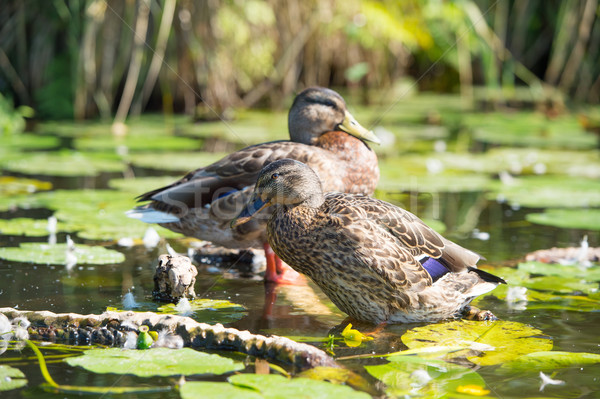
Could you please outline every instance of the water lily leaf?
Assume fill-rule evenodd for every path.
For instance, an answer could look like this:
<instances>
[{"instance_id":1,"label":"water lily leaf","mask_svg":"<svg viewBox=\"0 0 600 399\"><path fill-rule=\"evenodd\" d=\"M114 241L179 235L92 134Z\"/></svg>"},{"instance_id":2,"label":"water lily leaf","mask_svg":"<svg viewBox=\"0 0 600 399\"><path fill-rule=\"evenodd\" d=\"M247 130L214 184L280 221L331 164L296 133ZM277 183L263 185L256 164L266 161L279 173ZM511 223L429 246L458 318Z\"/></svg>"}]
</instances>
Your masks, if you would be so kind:
<instances>
[{"instance_id":1,"label":"water lily leaf","mask_svg":"<svg viewBox=\"0 0 600 399\"><path fill-rule=\"evenodd\" d=\"M36 237L47 236L49 233L47 229L48 225L48 221L44 219L13 218L15 219L0 219L0 234L9 235L22 235L32 237Z\"/></svg>"},{"instance_id":2,"label":"water lily leaf","mask_svg":"<svg viewBox=\"0 0 600 399\"><path fill-rule=\"evenodd\" d=\"M177 172L187 172L194 169L209 165L221 159L228 154L224 153L192 152L186 153L176 152L174 153L150 153L132 154L129 159L134 166L152 169Z\"/></svg>"},{"instance_id":3,"label":"water lily leaf","mask_svg":"<svg viewBox=\"0 0 600 399\"><path fill-rule=\"evenodd\" d=\"M188 316L197 321L209 323L230 323L241 319L247 314L245 306L225 300L219 300L202 298L189 301L190 307L182 310L175 304L168 304L158 307L157 312L161 313L180 314L183 312ZM186 314L191 311L191 314Z\"/></svg>"},{"instance_id":4,"label":"water lily leaf","mask_svg":"<svg viewBox=\"0 0 600 399\"><path fill-rule=\"evenodd\" d=\"M52 183L33 179L19 178L11 176L0 176L0 196L13 196L23 194L30 194L39 191L43 191L52 189Z\"/></svg>"},{"instance_id":5,"label":"water lily leaf","mask_svg":"<svg viewBox=\"0 0 600 399\"><path fill-rule=\"evenodd\" d=\"M463 175L454 175L443 173L432 175L414 175L409 179L400 179L388 176L382 172L382 182L379 189L389 191L431 192L437 193L440 192L468 192L481 191L486 189L492 180L487 176L475 174Z\"/></svg>"},{"instance_id":6,"label":"water lily leaf","mask_svg":"<svg viewBox=\"0 0 600 399\"><path fill-rule=\"evenodd\" d=\"M487 322L480 322L461 320L436 324L415 328L408 331L401 337L403 342L409 349L430 346L458 346L463 345L470 346L470 349L481 353L473 356L468 350L450 353L448 357L465 356L474 363L481 365L490 365L502 363L531 352L550 350L553 345L551 339L543 337L542 331L521 323L505 321Z\"/></svg>"},{"instance_id":7,"label":"water lily leaf","mask_svg":"<svg viewBox=\"0 0 600 399\"><path fill-rule=\"evenodd\" d=\"M121 147L126 147L129 152L142 151L174 151L181 150L190 151L199 149L200 145L199 140L191 138L175 136L155 135L145 136L129 135L121 136L83 137L75 139L73 144L76 149L88 151L108 151L115 152Z\"/></svg>"},{"instance_id":8,"label":"water lily leaf","mask_svg":"<svg viewBox=\"0 0 600 399\"><path fill-rule=\"evenodd\" d=\"M433 359L425 359L414 356L390 356L388 364L364 366L369 374L383 382L387 387L386 393L393 397L424 397L431 398L444 397L444 395L464 391L465 386L477 387L483 391L486 383L481 376L469 368L455 364Z\"/></svg>"},{"instance_id":9,"label":"water lily leaf","mask_svg":"<svg viewBox=\"0 0 600 399\"><path fill-rule=\"evenodd\" d=\"M579 278L571 278L556 276L544 276L540 277L531 278L522 285L528 288L543 291L562 293L568 294L569 293L580 292L586 294L597 292L598 288L598 284L596 283L587 282Z\"/></svg>"},{"instance_id":10,"label":"water lily leaf","mask_svg":"<svg viewBox=\"0 0 600 399\"><path fill-rule=\"evenodd\" d=\"M2 143L4 147L13 150L39 150L55 148L60 145L60 139L56 136L22 133L23 134L4 135L2 138Z\"/></svg>"},{"instance_id":11,"label":"water lily leaf","mask_svg":"<svg viewBox=\"0 0 600 399\"><path fill-rule=\"evenodd\" d=\"M594 230L600 230L600 209L549 209L541 213L532 213L526 215L526 220L533 223L563 228Z\"/></svg>"},{"instance_id":12,"label":"water lily leaf","mask_svg":"<svg viewBox=\"0 0 600 399\"><path fill-rule=\"evenodd\" d=\"M67 261L67 244L60 244L50 245L42 243L21 243L19 247L6 247L0 248L0 258L12 261L28 263L43 264L48 265L52 264L57 265L65 264ZM74 253L77 259L77 264L92 264L96 265L121 263L125 260L125 256L121 253L117 251L98 246L92 246L77 244Z\"/></svg>"},{"instance_id":13,"label":"water lily leaf","mask_svg":"<svg viewBox=\"0 0 600 399\"><path fill-rule=\"evenodd\" d=\"M491 186L496 192L488 193L488 198L507 201L512 205L531 207L566 207L570 208L596 206L600 206L600 180L558 176L524 176L513 180L509 185L498 181Z\"/></svg>"},{"instance_id":14,"label":"water lily leaf","mask_svg":"<svg viewBox=\"0 0 600 399\"><path fill-rule=\"evenodd\" d=\"M150 191L159 187L163 187L169 185L178 179L177 177L165 176L158 177L140 177L125 179L112 179L108 182L109 187L117 190L130 193L134 196Z\"/></svg>"},{"instance_id":15,"label":"water lily leaf","mask_svg":"<svg viewBox=\"0 0 600 399\"><path fill-rule=\"evenodd\" d=\"M4 365L0 365L0 391L7 391L19 388L27 385L27 380L23 372L16 368L10 366Z\"/></svg>"},{"instance_id":16,"label":"water lily leaf","mask_svg":"<svg viewBox=\"0 0 600 399\"><path fill-rule=\"evenodd\" d=\"M178 349L156 348L145 350L125 350L118 348L111 348L107 349L94 349L85 351L83 356L73 357L64 360L71 366L79 366L89 371L96 373L130 374L142 377L167 376L210 374L218 375L243 369L244 365L231 359L214 354L208 354L188 348Z\"/></svg>"},{"instance_id":17,"label":"water lily leaf","mask_svg":"<svg viewBox=\"0 0 600 399\"><path fill-rule=\"evenodd\" d=\"M64 151L62 152L45 152L25 154L17 159L8 161L3 165L4 169L17 173L37 175L66 176L93 176L97 175L101 172L121 172L125 170L125 165L116 155L108 154L87 154L75 152Z\"/></svg>"},{"instance_id":18,"label":"water lily leaf","mask_svg":"<svg viewBox=\"0 0 600 399\"><path fill-rule=\"evenodd\" d=\"M229 383L193 382L188 382L181 387L181 395L183 399L202 397L203 398L247 398L251 399L270 398L327 398L342 397L350 399L366 399L372 397L364 392L358 392L347 386L304 378L297 378L289 379L282 376L269 374L237 374L228 378Z\"/></svg>"},{"instance_id":19,"label":"water lily leaf","mask_svg":"<svg viewBox=\"0 0 600 399\"><path fill-rule=\"evenodd\" d=\"M299 377L331 382L335 384L346 384L355 388L361 391L368 392L372 389L369 383L365 378L350 370L337 367L330 367L318 366L301 372L298 376Z\"/></svg>"},{"instance_id":20,"label":"water lily leaf","mask_svg":"<svg viewBox=\"0 0 600 399\"><path fill-rule=\"evenodd\" d=\"M568 265L552 264L532 261L528 262L519 263L518 269L531 274L547 276L557 276L569 278L579 278L590 282L593 281L600 281L600 266L584 267L579 267L576 265Z\"/></svg>"},{"instance_id":21,"label":"water lily leaf","mask_svg":"<svg viewBox=\"0 0 600 399\"><path fill-rule=\"evenodd\" d=\"M515 267L491 267L483 265L480 268L502 278L506 281L508 286L515 285L520 285L529 279L529 274L527 271L521 270ZM501 285L491 292L495 292L499 289L505 285Z\"/></svg>"},{"instance_id":22,"label":"water lily leaf","mask_svg":"<svg viewBox=\"0 0 600 399\"><path fill-rule=\"evenodd\" d=\"M575 366L580 366L600 363L600 355L591 353L577 352L547 351L541 351L524 355L502 365L500 369L505 369L525 371L554 370L559 368L563 368Z\"/></svg>"}]
</instances>

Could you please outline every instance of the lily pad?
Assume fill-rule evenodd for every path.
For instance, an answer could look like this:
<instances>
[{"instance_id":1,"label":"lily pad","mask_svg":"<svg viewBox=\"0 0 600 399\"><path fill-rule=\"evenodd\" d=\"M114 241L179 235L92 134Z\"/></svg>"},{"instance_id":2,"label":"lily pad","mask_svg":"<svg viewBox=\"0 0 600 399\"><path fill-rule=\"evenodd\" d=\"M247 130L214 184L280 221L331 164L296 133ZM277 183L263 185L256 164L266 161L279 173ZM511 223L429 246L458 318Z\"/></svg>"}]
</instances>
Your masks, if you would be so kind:
<instances>
[{"instance_id":1,"label":"lily pad","mask_svg":"<svg viewBox=\"0 0 600 399\"><path fill-rule=\"evenodd\" d=\"M10 366L4 365L0 365L0 391L7 391L19 388L27 385L27 380L23 372L16 368Z\"/></svg>"},{"instance_id":2,"label":"lily pad","mask_svg":"<svg viewBox=\"0 0 600 399\"><path fill-rule=\"evenodd\" d=\"M130 161L134 166L158 170L162 170L176 172L185 172L209 165L219 160L229 154L225 153L191 152L186 153L179 152L175 153L147 153L133 154L129 157Z\"/></svg>"},{"instance_id":3,"label":"lily pad","mask_svg":"<svg viewBox=\"0 0 600 399\"><path fill-rule=\"evenodd\" d=\"M348 399L367 399L372 397L364 392L358 392L347 386L304 378L297 378L289 379L282 376L269 374L237 374L228 378L229 383L199 382L188 382L181 387L181 395L183 399L194 398L241 398L245 399L274 398L316 398L314 399L341 397Z\"/></svg>"},{"instance_id":4,"label":"lily pad","mask_svg":"<svg viewBox=\"0 0 600 399\"><path fill-rule=\"evenodd\" d=\"M2 137L2 143L5 148L9 148L12 150L39 150L55 148L60 145L60 139L55 136L23 133L19 134L6 135Z\"/></svg>"},{"instance_id":5,"label":"lily pad","mask_svg":"<svg viewBox=\"0 0 600 399\"><path fill-rule=\"evenodd\" d=\"M190 307L184 310L185 313L192 312L188 316L197 321L208 323L230 323L238 320L244 317L247 313L244 306L225 300L219 300L202 298L189 301ZM181 312L177 305L173 304L166 304L158 308L157 312L161 313L180 314Z\"/></svg>"},{"instance_id":6,"label":"lily pad","mask_svg":"<svg viewBox=\"0 0 600 399\"><path fill-rule=\"evenodd\" d=\"M402 337L403 343L409 348L414 348L434 346L465 346L467 349L449 354L450 357L465 356L472 362L479 365L492 365L506 362L528 353L552 349L553 344L551 339L544 337L542 331L521 323L505 321L487 322L480 322L459 320L446 323L442 323L419 327L407 331ZM471 350L481 353L477 355L470 355Z\"/></svg>"},{"instance_id":7,"label":"lily pad","mask_svg":"<svg viewBox=\"0 0 600 399\"><path fill-rule=\"evenodd\" d=\"M542 213L532 213L526 215L526 220L536 224L547 225L562 228L594 230L600 230L600 209L549 209Z\"/></svg>"},{"instance_id":8,"label":"lily pad","mask_svg":"<svg viewBox=\"0 0 600 399\"><path fill-rule=\"evenodd\" d=\"M48 221L45 219L14 218L16 219L0 219L0 234L9 235L22 235L32 237L36 237L47 236L49 233L47 229L48 225Z\"/></svg>"},{"instance_id":9,"label":"lily pad","mask_svg":"<svg viewBox=\"0 0 600 399\"><path fill-rule=\"evenodd\" d=\"M0 176L0 196L13 196L23 194L30 194L39 191L43 191L52 189L52 183L33 179L21 178L10 176Z\"/></svg>"},{"instance_id":10,"label":"lily pad","mask_svg":"<svg viewBox=\"0 0 600 399\"><path fill-rule=\"evenodd\" d=\"M0 258L11 261L50 265L50 264L59 265L67 263L67 244L60 244L50 245L42 243L21 243L19 247L6 247L0 248ZM77 244L73 253L76 256L78 264L92 264L96 265L121 263L125 260L125 256L120 252L108 249L98 246L92 246Z\"/></svg>"},{"instance_id":11,"label":"lily pad","mask_svg":"<svg viewBox=\"0 0 600 399\"><path fill-rule=\"evenodd\" d=\"M55 153L44 152L29 154L25 154L17 159L7 161L2 167L7 170L19 173L35 175L68 176L93 176L97 175L101 172L121 172L125 170L125 165L116 155L108 154L87 154L75 152L64 151Z\"/></svg>"},{"instance_id":12,"label":"lily pad","mask_svg":"<svg viewBox=\"0 0 600 399\"><path fill-rule=\"evenodd\" d=\"M542 351L527 354L502 365L500 369L505 369L525 371L554 370L559 368L563 368L577 366L581 366L600 363L600 354L577 352L547 351Z\"/></svg>"},{"instance_id":13,"label":"lily pad","mask_svg":"<svg viewBox=\"0 0 600 399\"><path fill-rule=\"evenodd\" d=\"M598 284L596 283L588 282L580 278L572 278L561 276L544 276L540 277L531 278L522 285L528 288L544 291L568 294L578 292L586 294L590 294L598 291Z\"/></svg>"},{"instance_id":14,"label":"lily pad","mask_svg":"<svg viewBox=\"0 0 600 399\"><path fill-rule=\"evenodd\" d=\"M491 199L508 201L512 205L529 207L552 208L550 207L568 208L600 206L600 180L558 176L526 176L516 178L508 184L497 182L492 185L494 191L488 195Z\"/></svg>"},{"instance_id":15,"label":"lily pad","mask_svg":"<svg viewBox=\"0 0 600 399\"><path fill-rule=\"evenodd\" d=\"M389 364L364 366L369 374L383 382L387 387L386 393L393 397L401 397L405 398L418 397L434 398L443 397L447 394L464 392L464 387L476 387L481 392L489 393L485 388L485 382L481 376L469 368L435 359L425 359L415 356L389 356Z\"/></svg>"},{"instance_id":16,"label":"lily pad","mask_svg":"<svg viewBox=\"0 0 600 399\"><path fill-rule=\"evenodd\" d=\"M133 197L160 187L166 186L177 180L177 177L165 176L158 177L139 177L128 179L111 179L108 184L110 188L125 192L131 193Z\"/></svg>"},{"instance_id":17,"label":"lily pad","mask_svg":"<svg viewBox=\"0 0 600 399\"><path fill-rule=\"evenodd\" d=\"M532 274L548 276L556 276L574 278L579 278L588 281L600 282L600 266L584 267L579 267L576 265L569 265L551 264L539 262L535 262L527 262L519 263L518 269L526 272Z\"/></svg>"},{"instance_id":18,"label":"lily pad","mask_svg":"<svg viewBox=\"0 0 600 399\"><path fill-rule=\"evenodd\" d=\"M86 151L116 151L121 147L126 147L128 151L132 152L139 151L172 151L183 150L188 151L195 150L200 148L200 143L198 139L174 136L154 136L128 135L122 136L114 136L96 137L85 137L74 139L74 147L79 150Z\"/></svg>"},{"instance_id":19,"label":"lily pad","mask_svg":"<svg viewBox=\"0 0 600 399\"><path fill-rule=\"evenodd\" d=\"M108 349L94 349L85 351L83 356L73 357L64 360L71 366L79 366L95 373L130 374L143 377L170 376L208 374L218 375L244 369L244 364L215 354L208 354L188 348L178 349L157 348L146 350L125 350L118 348L110 348Z\"/></svg>"}]
</instances>

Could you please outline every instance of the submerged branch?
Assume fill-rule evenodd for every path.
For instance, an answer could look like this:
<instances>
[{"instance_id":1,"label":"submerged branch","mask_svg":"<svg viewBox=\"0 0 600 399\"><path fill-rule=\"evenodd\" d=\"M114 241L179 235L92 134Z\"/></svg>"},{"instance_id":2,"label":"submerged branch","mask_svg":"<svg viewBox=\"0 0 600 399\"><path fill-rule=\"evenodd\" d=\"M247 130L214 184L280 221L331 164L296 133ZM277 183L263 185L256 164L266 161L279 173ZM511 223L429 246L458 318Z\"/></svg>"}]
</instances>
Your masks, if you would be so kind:
<instances>
[{"instance_id":1,"label":"submerged branch","mask_svg":"<svg viewBox=\"0 0 600 399\"><path fill-rule=\"evenodd\" d=\"M0 308L0 313L12 319L22 316L31 322L29 329L30 339L47 341L66 340L76 340L81 336L89 343L98 343L111 345L120 344L124 337L123 331L127 331L127 325L147 326L154 331L166 330L181 337L185 346L196 348L219 350L230 350L295 366L301 370L319 366L339 367L334 360L323 351L313 346L296 342L284 337L274 336L269 337L231 328L226 328L220 324L212 325L197 322L190 318L176 315L126 311L122 312L108 311L98 315L93 314L85 315L70 313L57 314L49 311L21 311L11 308Z\"/></svg>"}]
</instances>

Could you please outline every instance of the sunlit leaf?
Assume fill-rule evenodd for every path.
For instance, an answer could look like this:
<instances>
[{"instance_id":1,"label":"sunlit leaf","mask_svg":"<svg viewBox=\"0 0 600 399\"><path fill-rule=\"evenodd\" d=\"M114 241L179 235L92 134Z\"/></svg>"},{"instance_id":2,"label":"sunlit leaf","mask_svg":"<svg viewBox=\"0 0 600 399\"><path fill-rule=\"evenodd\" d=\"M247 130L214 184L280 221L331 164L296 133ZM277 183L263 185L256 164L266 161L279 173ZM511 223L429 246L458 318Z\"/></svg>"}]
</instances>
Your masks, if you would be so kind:
<instances>
[{"instance_id":1,"label":"sunlit leaf","mask_svg":"<svg viewBox=\"0 0 600 399\"><path fill-rule=\"evenodd\" d=\"M47 236L49 233L47 229L48 225L48 220L42 219L14 218L16 219L0 219L0 234L9 235L20 235L32 237L36 237Z\"/></svg>"},{"instance_id":2,"label":"sunlit leaf","mask_svg":"<svg viewBox=\"0 0 600 399\"><path fill-rule=\"evenodd\" d=\"M103 137L85 137L74 139L74 147L79 150L92 151L108 151L115 152L121 147L126 147L128 151L132 152L139 151L175 151L179 150L192 151L200 148L199 140L185 137L159 135L153 136L127 135L123 137L111 135Z\"/></svg>"},{"instance_id":3,"label":"sunlit leaf","mask_svg":"<svg viewBox=\"0 0 600 399\"><path fill-rule=\"evenodd\" d=\"M67 263L67 244L60 244L50 245L42 243L23 243L18 247L6 247L0 248L0 258L12 261L28 263L61 265ZM99 246L90 246L81 244L77 244L73 253L77 259L77 264L96 264L94 265L122 263L126 257L120 252Z\"/></svg>"},{"instance_id":4,"label":"sunlit leaf","mask_svg":"<svg viewBox=\"0 0 600 399\"><path fill-rule=\"evenodd\" d=\"M221 159L228 154L224 153L192 152L177 152L175 153L147 153L133 154L129 157L130 161L134 166L152 169L179 172L187 172L202 167L207 166Z\"/></svg>"},{"instance_id":5,"label":"sunlit leaf","mask_svg":"<svg viewBox=\"0 0 600 399\"><path fill-rule=\"evenodd\" d=\"M580 278L573 278L557 276L544 276L532 278L522 284L526 287L537 290L569 294L567 293L581 292L585 294L593 293L598 291L598 283L588 282Z\"/></svg>"},{"instance_id":6,"label":"sunlit leaf","mask_svg":"<svg viewBox=\"0 0 600 399\"><path fill-rule=\"evenodd\" d=\"M549 209L541 213L531 213L526 215L526 220L537 224L553 226L563 228L594 230L600 230L600 209Z\"/></svg>"},{"instance_id":7,"label":"sunlit leaf","mask_svg":"<svg viewBox=\"0 0 600 399\"><path fill-rule=\"evenodd\" d=\"M551 339L544 337L542 331L521 323L505 321L485 322L460 320L445 323L433 324L408 330L402 337L402 342L410 348L415 348L433 346L454 346L469 345L474 352L464 351L451 353L448 357L465 356L474 363L481 365L491 365L505 362L528 353L551 349L553 345Z\"/></svg>"},{"instance_id":8,"label":"sunlit leaf","mask_svg":"<svg viewBox=\"0 0 600 399\"><path fill-rule=\"evenodd\" d=\"M21 134L15 134L2 137L2 145L13 150L39 150L55 148L60 144L60 139L54 136L23 133Z\"/></svg>"},{"instance_id":9,"label":"sunlit leaf","mask_svg":"<svg viewBox=\"0 0 600 399\"><path fill-rule=\"evenodd\" d=\"M191 311L190 317L199 322L214 323L230 323L238 320L244 317L247 313L244 306L225 300L219 300L202 298L189 301L190 308L185 310ZM176 304L166 304L158 308L156 312L163 313L169 313L176 314L181 313Z\"/></svg>"},{"instance_id":10,"label":"sunlit leaf","mask_svg":"<svg viewBox=\"0 0 600 399\"><path fill-rule=\"evenodd\" d=\"M502 365L502 369L529 371L549 370L577 366L581 366L600 363L600 354L587 353L581 352L547 351L541 351L524 355L517 358Z\"/></svg>"},{"instance_id":11,"label":"sunlit leaf","mask_svg":"<svg viewBox=\"0 0 600 399\"><path fill-rule=\"evenodd\" d=\"M10 366L4 365L0 365L0 391L7 391L19 388L27 385L27 379L25 378L25 374L18 369Z\"/></svg>"},{"instance_id":12,"label":"sunlit leaf","mask_svg":"<svg viewBox=\"0 0 600 399\"><path fill-rule=\"evenodd\" d=\"M52 183L33 179L20 178L11 176L0 176L0 196L12 196L22 194L30 194L39 191L43 191L52 189Z\"/></svg>"},{"instance_id":13,"label":"sunlit leaf","mask_svg":"<svg viewBox=\"0 0 600 399\"><path fill-rule=\"evenodd\" d=\"M459 387L472 386L485 387L485 382L479 374L466 367L434 359L425 359L415 356L393 356L388 358L389 364L364 366L369 374L383 382L387 387L386 394L395 397L417 397L435 398L450 394L459 392Z\"/></svg>"},{"instance_id":14,"label":"sunlit leaf","mask_svg":"<svg viewBox=\"0 0 600 399\"><path fill-rule=\"evenodd\" d=\"M19 173L35 175L70 176L93 176L97 175L101 172L121 172L125 170L125 165L117 156L110 154L87 154L75 152L64 151L55 153L47 152L43 152L23 155L17 159L7 161L3 167L7 170Z\"/></svg>"},{"instance_id":15,"label":"sunlit leaf","mask_svg":"<svg viewBox=\"0 0 600 399\"><path fill-rule=\"evenodd\" d=\"M73 357L64 360L71 366L79 366L95 373L130 374L142 377L212 374L217 375L243 369L243 364L215 354L208 354L187 348L179 349L155 348L147 350L126 350L118 348L111 348L107 349L93 349L84 352L83 356Z\"/></svg>"},{"instance_id":16,"label":"sunlit leaf","mask_svg":"<svg viewBox=\"0 0 600 399\"><path fill-rule=\"evenodd\" d=\"M111 179L108 184L110 188L116 189L120 191L131 193L134 197L157 188L166 186L176 181L179 177L163 176L158 177L141 177L126 179Z\"/></svg>"},{"instance_id":17,"label":"sunlit leaf","mask_svg":"<svg viewBox=\"0 0 600 399\"><path fill-rule=\"evenodd\" d=\"M533 262L523 262L518 265L518 269L534 275L557 276L567 278L579 278L588 281L600 281L600 266L584 267L579 267L576 265L567 265L553 264L531 261Z\"/></svg>"}]
</instances>

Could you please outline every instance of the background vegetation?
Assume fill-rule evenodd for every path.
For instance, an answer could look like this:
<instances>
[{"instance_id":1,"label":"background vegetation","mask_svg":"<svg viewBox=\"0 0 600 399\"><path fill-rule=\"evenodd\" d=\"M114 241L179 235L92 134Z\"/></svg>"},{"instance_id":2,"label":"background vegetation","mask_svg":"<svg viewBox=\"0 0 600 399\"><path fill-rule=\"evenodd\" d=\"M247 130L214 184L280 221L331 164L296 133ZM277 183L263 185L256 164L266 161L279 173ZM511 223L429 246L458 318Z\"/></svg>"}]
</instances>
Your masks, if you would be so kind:
<instances>
[{"instance_id":1,"label":"background vegetation","mask_svg":"<svg viewBox=\"0 0 600 399\"><path fill-rule=\"evenodd\" d=\"M421 88L472 96L474 85L509 95L517 85L525 87L541 101L561 105L563 97L592 103L600 101L600 29L598 0L519 0L455 0L380 0L307 0L194 1L190 0L5 0L0 8L0 92L18 105L32 106L39 118L97 118L120 121L145 111L182 112L204 119L223 117L231 107L281 106L284 98L309 85L345 87L359 91L365 102L401 97L407 81Z\"/></svg>"}]
</instances>

